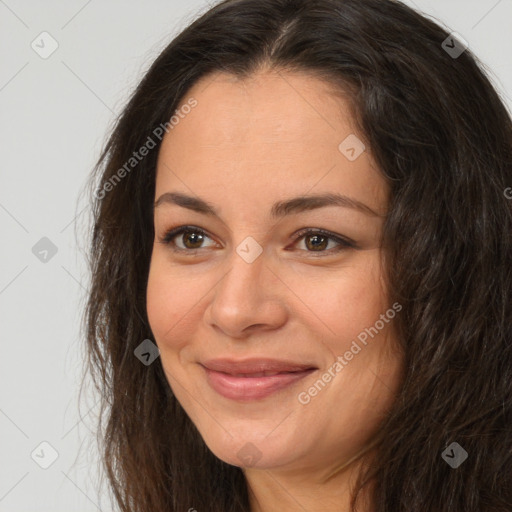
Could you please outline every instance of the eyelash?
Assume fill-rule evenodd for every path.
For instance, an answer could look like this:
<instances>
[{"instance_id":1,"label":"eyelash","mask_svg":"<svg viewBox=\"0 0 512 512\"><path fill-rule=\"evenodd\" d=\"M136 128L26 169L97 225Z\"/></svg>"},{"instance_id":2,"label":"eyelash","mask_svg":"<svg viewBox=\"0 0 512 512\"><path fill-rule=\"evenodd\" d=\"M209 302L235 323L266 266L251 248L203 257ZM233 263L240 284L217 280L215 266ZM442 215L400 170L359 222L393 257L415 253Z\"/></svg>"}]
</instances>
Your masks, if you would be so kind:
<instances>
[{"instance_id":1,"label":"eyelash","mask_svg":"<svg viewBox=\"0 0 512 512\"><path fill-rule=\"evenodd\" d=\"M295 244L301 239L309 235L320 235L334 241L340 245L336 248L328 250L318 251L319 252L305 250L305 252L309 252L320 257L325 254L330 255L333 253L337 253L344 249L351 248L357 248L356 244L353 242L333 234L325 230L307 228L299 231L296 235L293 243ZM184 249L177 247L175 243L172 240L182 233L195 233L211 239L207 233L202 229L195 226L188 225L186 226L181 226L168 230L160 240L161 243L168 245L172 245L173 252L194 254L204 248L190 249Z\"/></svg>"}]
</instances>

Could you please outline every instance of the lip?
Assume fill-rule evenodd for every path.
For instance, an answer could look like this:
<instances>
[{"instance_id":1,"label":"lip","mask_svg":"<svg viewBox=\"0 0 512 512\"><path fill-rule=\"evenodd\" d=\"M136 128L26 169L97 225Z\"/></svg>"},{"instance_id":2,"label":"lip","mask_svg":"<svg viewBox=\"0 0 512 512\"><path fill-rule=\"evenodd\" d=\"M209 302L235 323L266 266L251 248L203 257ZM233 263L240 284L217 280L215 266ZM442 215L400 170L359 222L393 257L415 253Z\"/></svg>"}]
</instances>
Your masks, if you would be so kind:
<instances>
[{"instance_id":1,"label":"lip","mask_svg":"<svg viewBox=\"0 0 512 512\"><path fill-rule=\"evenodd\" d=\"M259 358L236 361L228 359L221 359L209 360L201 363L205 371L208 384L218 393L226 398L239 401L249 401L262 399L291 386L318 369L315 365L280 360ZM268 372L270 375L261 375Z\"/></svg>"},{"instance_id":2,"label":"lip","mask_svg":"<svg viewBox=\"0 0 512 512\"><path fill-rule=\"evenodd\" d=\"M290 361L265 358L256 358L240 360L236 360L225 358L207 360L201 363L205 367L213 371L226 373L231 375L248 374L267 372L291 372L302 371L314 368L317 369L313 364L307 364Z\"/></svg>"}]
</instances>

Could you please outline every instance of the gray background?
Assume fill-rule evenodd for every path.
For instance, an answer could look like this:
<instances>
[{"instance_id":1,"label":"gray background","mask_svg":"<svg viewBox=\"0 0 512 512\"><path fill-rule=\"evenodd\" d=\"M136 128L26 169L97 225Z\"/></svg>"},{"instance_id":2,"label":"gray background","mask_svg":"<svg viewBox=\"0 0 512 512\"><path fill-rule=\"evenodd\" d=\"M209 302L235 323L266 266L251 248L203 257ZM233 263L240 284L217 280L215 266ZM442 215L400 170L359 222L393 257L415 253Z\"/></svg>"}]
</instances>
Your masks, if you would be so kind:
<instances>
[{"instance_id":1,"label":"gray background","mask_svg":"<svg viewBox=\"0 0 512 512\"><path fill-rule=\"evenodd\" d=\"M115 118L149 65L173 36L209 7L205 0L183 0L139 2L114 0L32 1L0 0L1 65L0 70L0 139L2 143L0 210L2 241L0 273L0 316L2 337L0 403L0 511L76 512L112 509L104 489L99 491L98 454L94 443L97 397L86 389L78 396L84 359L79 325L88 282L83 251L89 209L81 189L99 154L102 143ZM405 2L461 34L482 62L508 105L512 108L512 0L418 0ZM52 40L40 33L47 31L59 46L46 60L39 55L51 49ZM59 456L53 461L51 448L41 442L49 443Z\"/></svg>"}]
</instances>

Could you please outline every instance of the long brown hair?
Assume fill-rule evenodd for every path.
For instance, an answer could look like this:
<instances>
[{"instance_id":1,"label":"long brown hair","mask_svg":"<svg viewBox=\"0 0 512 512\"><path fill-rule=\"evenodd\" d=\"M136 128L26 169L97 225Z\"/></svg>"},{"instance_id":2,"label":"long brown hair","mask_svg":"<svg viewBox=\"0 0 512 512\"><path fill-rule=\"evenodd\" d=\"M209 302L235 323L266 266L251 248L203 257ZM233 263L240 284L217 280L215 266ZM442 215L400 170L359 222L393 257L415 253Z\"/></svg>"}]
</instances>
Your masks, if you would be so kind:
<instances>
[{"instance_id":1,"label":"long brown hair","mask_svg":"<svg viewBox=\"0 0 512 512\"><path fill-rule=\"evenodd\" d=\"M247 485L241 468L224 463L212 454L169 388L159 359L146 367L133 353L144 339L153 339L146 312L145 293L154 235L152 209L159 142L137 164L126 165L159 126L166 125L194 83L212 71L225 71L244 78L262 66L309 73L336 85L342 94L349 94L358 123L392 192L383 237L391 302L397 301L404 307L395 320L404 357L405 376L394 407L379 431L378 456L359 483L375 482L372 497L375 512L484 512L512 510L512 202L504 192L512 185L512 125L510 115L475 56L440 26L395 0L224 0L193 22L165 48L147 72L116 122L89 183L93 218L89 247L91 288L83 318L88 358L86 370L101 393L100 439L103 463L114 499L122 512L155 512L188 511L240 512L249 510ZM468 453L467 459L455 469L442 454L455 442Z\"/></svg>"}]
</instances>

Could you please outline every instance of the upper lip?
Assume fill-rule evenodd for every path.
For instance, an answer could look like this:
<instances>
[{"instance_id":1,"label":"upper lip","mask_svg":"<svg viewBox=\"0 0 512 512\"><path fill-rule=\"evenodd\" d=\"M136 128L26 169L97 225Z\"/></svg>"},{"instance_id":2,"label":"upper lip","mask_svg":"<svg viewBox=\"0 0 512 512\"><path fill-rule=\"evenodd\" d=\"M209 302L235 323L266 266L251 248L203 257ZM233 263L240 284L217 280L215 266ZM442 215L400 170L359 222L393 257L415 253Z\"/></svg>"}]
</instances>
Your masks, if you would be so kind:
<instances>
[{"instance_id":1,"label":"upper lip","mask_svg":"<svg viewBox=\"0 0 512 512\"><path fill-rule=\"evenodd\" d=\"M311 369L316 369L315 365L282 360L263 358L255 358L251 359L237 360L224 358L220 359L212 359L204 361L200 364L211 370L231 374L231 375L270 372L294 372L303 371Z\"/></svg>"}]
</instances>

